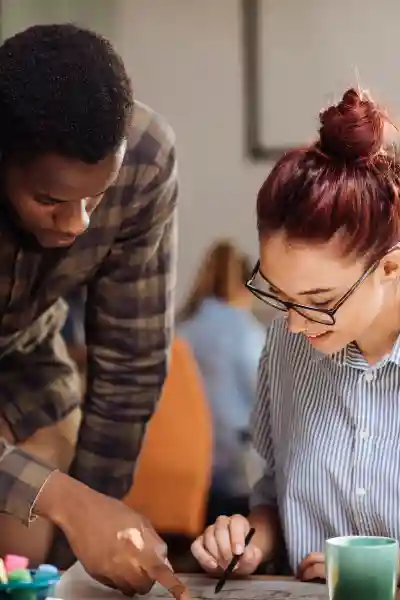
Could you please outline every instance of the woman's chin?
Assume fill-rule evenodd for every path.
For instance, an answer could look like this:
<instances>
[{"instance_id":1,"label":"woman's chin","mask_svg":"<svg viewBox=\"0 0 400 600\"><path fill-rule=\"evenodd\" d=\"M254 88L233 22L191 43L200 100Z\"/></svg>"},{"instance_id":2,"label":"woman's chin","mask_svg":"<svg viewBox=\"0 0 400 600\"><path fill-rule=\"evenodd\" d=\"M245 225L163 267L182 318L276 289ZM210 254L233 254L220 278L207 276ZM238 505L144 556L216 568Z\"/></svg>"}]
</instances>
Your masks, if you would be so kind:
<instances>
[{"instance_id":1,"label":"woman's chin","mask_svg":"<svg viewBox=\"0 0 400 600\"><path fill-rule=\"evenodd\" d=\"M307 335L305 336L308 342L317 350L327 355L336 353L343 349L346 346L340 338L335 331L329 331L321 334L313 335Z\"/></svg>"}]
</instances>

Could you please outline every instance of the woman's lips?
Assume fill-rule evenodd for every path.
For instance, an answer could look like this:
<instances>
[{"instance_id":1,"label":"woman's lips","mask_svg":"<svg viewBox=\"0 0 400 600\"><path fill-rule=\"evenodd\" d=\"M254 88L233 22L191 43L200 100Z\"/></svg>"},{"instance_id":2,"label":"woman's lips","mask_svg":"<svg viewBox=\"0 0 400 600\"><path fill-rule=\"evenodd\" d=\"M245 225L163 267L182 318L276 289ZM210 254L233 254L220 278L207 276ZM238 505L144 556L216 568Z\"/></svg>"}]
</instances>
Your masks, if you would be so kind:
<instances>
[{"instance_id":1,"label":"woman's lips","mask_svg":"<svg viewBox=\"0 0 400 600\"><path fill-rule=\"evenodd\" d=\"M333 332L327 332L317 333L313 334L307 333L305 335L307 339L311 344L316 343L323 340Z\"/></svg>"}]
</instances>

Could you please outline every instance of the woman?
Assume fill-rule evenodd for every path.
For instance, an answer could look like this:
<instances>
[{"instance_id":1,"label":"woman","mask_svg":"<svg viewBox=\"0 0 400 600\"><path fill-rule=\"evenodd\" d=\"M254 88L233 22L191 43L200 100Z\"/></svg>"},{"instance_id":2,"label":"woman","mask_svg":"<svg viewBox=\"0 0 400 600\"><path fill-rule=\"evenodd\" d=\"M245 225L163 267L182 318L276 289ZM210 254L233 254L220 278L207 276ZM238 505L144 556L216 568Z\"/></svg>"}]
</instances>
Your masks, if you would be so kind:
<instances>
[{"instance_id":1,"label":"woman","mask_svg":"<svg viewBox=\"0 0 400 600\"><path fill-rule=\"evenodd\" d=\"M253 297L244 285L252 273L246 257L229 242L222 241L216 243L208 252L201 266L192 290L180 316L181 321L178 332L190 345L202 376L210 405L214 429L214 450L213 477L209 505L208 520L213 521L220 514L248 513L249 487L244 467L245 446L244 437L248 431L250 415L256 396L256 381L258 364L265 338L265 329L251 313Z\"/></svg>"},{"instance_id":2,"label":"woman","mask_svg":"<svg viewBox=\"0 0 400 600\"><path fill-rule=\"evenodd\" d=\"M247 286L260 298L287 313L287 321L276 320L270 328L261 361L258 400L254 418L254 445L265 460L265 474L254 490L249 519L220 517L193 545L193 552L204 568L211 572L227 563L233 552L243 553L244 539L250 525L256 527L256 535L239 563L239 573L250 573L277 552L281 529L292 570L303 580L324 577L324 539L335 535L364 534L389 536L400 539L400 285L400 203L399 199L400 167L385 151L383 137L385 116L366 94L349 89L340 103L321 113L319 139L308 147L292 150L279 160L259 192L257 204L260 259Z\"/></svg>"}]
</instances>

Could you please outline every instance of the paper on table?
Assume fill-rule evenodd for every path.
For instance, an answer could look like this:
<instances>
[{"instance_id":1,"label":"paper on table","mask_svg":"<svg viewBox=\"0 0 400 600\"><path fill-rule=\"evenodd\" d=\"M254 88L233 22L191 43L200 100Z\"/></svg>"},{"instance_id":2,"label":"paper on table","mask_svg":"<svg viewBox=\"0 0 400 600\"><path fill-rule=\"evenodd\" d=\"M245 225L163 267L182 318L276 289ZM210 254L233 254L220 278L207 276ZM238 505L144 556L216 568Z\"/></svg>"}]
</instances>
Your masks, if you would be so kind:
<instances>
[{"instance_id":1,"label":"paper on table","mask_svg":"<svg viewBox=\"0 0 400 600\"><path fill-rule=\"evenodd\" d=\"M264 580L256 579L228 581L222 592L216 597L214 593L215 580L197 576L192 576L181 579L187 582L193 597L199 600L328 600L326 585L306 584L290 581ZM56 588L55 597L60 600L127 600L125 596L96 582L88 576L80 564L76 564L64 574ZM138 597L144 600L163 599L171 598L170 593L157 584L147 596Z\"/></svg>"}]
</instances>

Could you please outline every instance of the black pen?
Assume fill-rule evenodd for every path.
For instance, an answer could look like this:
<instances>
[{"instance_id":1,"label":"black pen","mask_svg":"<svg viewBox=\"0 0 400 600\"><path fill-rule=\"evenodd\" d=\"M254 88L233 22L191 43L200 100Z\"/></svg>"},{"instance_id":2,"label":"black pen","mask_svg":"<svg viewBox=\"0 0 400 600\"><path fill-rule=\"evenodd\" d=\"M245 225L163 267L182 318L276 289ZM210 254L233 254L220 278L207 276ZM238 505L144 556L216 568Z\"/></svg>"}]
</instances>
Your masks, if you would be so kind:
<instances>
[{"instance_id":1,"label":"black pen","mask_svg":"<svg viewBox=\"0 0 400 600\"><path fill-rule=\"evenodd\" d=\"M222 589L226 582L228 578L232 573L234 569L238 563L242 555L234 555L233 558L224 572L221 578L218 582L215 588L215 594L219 593ZM246 536L245 541L244 548L246 548L250 543L255 533L255 529L251 528Z\"/></svg>"}]
</instances>

